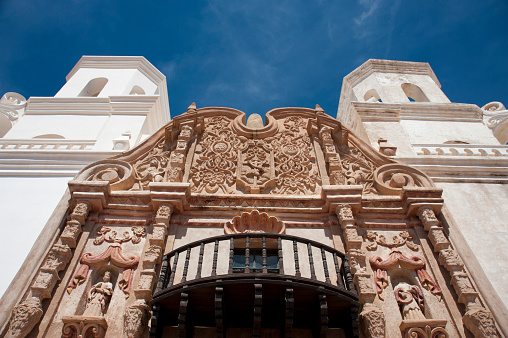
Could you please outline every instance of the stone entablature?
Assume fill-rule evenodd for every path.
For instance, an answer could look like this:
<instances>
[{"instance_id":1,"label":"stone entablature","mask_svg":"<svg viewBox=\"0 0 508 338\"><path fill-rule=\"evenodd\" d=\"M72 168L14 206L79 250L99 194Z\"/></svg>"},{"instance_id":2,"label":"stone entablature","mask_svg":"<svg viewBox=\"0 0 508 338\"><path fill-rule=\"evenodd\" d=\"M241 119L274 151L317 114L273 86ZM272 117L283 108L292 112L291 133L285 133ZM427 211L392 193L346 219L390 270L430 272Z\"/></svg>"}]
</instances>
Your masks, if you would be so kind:
<instances>
[{"instance_id":1,"label":"stone entablature","mask_svg":"<svg viewBox=\"0 0 508 338\"><path fill-rule=\"evenodd\" d=\"M133 150L88 166L69 184L73 210L26 296L13 311L7 337L24 337L37 325L40 334L49 336L68 335L87 330L87 324L98 328L100 335L142 337L147 335L153 291L171 267L167 260L161 267L162 255L190 242L227 233L259 233L286 234L330 244L348 256L344 268L350 288L356 287L362 307L359 312L360 327L367 337L401 337L404 332L446 332L451 336L465 336L463 323L479 337L497 336L495 322L459 260L451 259L456 255L438 218L443 204L441 192L425 174L379 153L320 109L292 108L275 109L266 114L266 127L246 128L243 113L229 108L197 108L192 104L186 113L176 118L152 137ZM172 274L203 276L200 264L198 272L190 271L196 261L202 261L205 250L202 245L200 250L185 250L185 265ZM98 312L89 316L86 307L101 289L109 291ZM457 293L467 312L461 313L450 292ZM182 294L180 307L187 308L187 295ZM313 256L326 266L326 254ZM41 301L49 298L49 306L43 311ZM439 263L451 274L443 275L438 267ZM451 280L455 292L447 287L446 280ZM440 254L438 263L432 251ZM152 329L158 324L154 316Z\"/></svg>"}]
</instances>

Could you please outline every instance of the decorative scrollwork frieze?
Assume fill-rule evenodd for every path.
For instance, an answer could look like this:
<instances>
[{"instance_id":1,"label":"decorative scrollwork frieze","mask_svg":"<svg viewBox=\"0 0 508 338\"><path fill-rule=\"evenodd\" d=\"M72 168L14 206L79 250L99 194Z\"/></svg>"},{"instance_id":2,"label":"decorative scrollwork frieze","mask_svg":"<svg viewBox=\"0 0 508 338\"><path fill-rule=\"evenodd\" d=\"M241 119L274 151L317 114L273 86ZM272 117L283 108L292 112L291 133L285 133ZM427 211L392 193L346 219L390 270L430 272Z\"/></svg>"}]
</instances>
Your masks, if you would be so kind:
<instances>
[{"instance_id":1,"label":"decorative scrollwork frieze","mask_svg":"<svg viewBox=\"0 0 508 338\"><path fill-rule=\"evenodd\" d=\"M394 248L401 247L405 245L409 248L414 251L418 251L418 245L412 242L413 238L408 231L403 231L396 235L392 237L392 241L393 242L389 243L384 235L378 235L378 233L374 231L366 231L365 237L370 243L366 245L367 250L372 251L376 250L379 245L389 248Z\"/></svg>"}]
</instances>

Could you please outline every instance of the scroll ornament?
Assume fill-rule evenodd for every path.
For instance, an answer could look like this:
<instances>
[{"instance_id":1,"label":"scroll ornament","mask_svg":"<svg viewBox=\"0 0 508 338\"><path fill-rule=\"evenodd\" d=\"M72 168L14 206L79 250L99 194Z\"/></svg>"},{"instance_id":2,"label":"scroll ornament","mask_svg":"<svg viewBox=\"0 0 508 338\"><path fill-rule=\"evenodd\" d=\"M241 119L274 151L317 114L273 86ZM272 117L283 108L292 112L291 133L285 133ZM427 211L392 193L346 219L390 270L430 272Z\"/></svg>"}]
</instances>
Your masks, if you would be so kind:
<instances>
[{"instance_id":1,"label":"scroll ornament","mask_svg":"<svg viewBox=\"0 0 508 338\"><path fill-rule=\"evenodd\" d=\"M400 247L405 245L409 248L414 251L418 251L418 245L412 242L413 238L408 231L403 231L396 235L392 237L392 243L389 243L384 235L378 235L378 233L374 231L367 231L365 236L370 243L366 246L367 250L372 251L376 250L379 245L389 248L395 248Z\"/></svg>"},{"instance_id":2,"label":"scroll ornament","mask_svg":"<svg viewBox=\"0 0 508 338\"><path fill-rule=\"evenodd\" d=\"M97 231L97 236L93 243L96 245L99 245L105 242L112 243L120 243L132 241L133 244L138 244L141 240L141 238L147 236L144 227L140 226L132 226L132 236L128 231L124 231L123 238L116 238L117 232L108 227L102 226Z\"/></svg>"},{"instance_id":3,"label":"scroll ornament","mask_svg":"<svg viewBox=\"0 0 508 338\"><path fill-rule=\"evenodd\" d=\"M422 257L416 256L407 257L397 250L394 250L390 252L388 259L384 259L379 256L374 255L369 258L369 262L372 268L374 275L374 279L379 297L383 299L382 294L383 290L388 286L388 276L387 271L394 269L397 265L410 270L415 270L421 285L433 294L437 295L441 295L441 290L439 287L426 270L426 263Z\"/></svg>"},{"instance_id":4,"label":"scroll ornament","mask_svg":"<svg viewBox=\"0 0 508 338\"><path fill-rule=\"evenodd\" d=\"M120 243L113 243L102 253L98 255L95 255L91 253L86 253L81 256L80 261L81 265L76 271L73 277L66 288L69 293L75 288L87 279L90 267L97 267L105 264L110 260L115 266L124 268L119 280L119 286L127 296L125 297L129 297L135 268L137 267L140 260L140 256L131 256L127 257L123 255L122 249Z\"/></svg>"}]
</instances>

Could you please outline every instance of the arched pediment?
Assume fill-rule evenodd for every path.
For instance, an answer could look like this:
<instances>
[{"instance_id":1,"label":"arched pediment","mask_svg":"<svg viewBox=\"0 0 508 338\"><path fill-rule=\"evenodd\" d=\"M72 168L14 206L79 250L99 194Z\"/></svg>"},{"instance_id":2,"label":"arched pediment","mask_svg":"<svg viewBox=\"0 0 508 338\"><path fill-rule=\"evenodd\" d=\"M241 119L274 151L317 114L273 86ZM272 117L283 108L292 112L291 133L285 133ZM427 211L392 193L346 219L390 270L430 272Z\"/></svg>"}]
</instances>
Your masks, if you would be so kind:
<instances>
[{"instance_id":1,"label":"arched pediment","mask_svg":"<svg viewBox=\"0 0 508 338\"><path fill-rule=\"evenodd\" d=\"M115 157L88 166L77 176L80 181L109 181L113 190L124 190L141 191L148 190L151 182L188 182L192 193L206 195L243 195L248 194L305 196L320 195L324 186L332 185L347 186L363 186L363 195L399 195L403 187L434 187L432 181L424 173L383 155L362 140L336 120L325 114L318 105L316 109L302 108L277 108L266 113L264 126L249 127L245 126L246 114L233 108L210 107L197 109L194 104L188 108L187 112L177 117L136 148Z\"/></svg>"}]
</instances>

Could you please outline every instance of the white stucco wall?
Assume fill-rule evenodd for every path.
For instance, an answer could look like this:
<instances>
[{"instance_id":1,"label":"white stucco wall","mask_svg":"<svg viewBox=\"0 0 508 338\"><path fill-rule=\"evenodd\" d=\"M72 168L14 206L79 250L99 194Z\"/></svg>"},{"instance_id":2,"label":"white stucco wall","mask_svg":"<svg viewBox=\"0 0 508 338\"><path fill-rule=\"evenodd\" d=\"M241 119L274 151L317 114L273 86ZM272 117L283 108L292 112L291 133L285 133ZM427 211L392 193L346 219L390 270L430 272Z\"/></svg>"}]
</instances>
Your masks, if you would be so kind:
<instances>
[{"instance_id":1,"label":"white stucco wall","mask_svg":"<svg viewBox=\"0 0 508 338\"><path fill-rule=\"evenodd\" d=\"M71 114L67 115L26 115L5 135L4 139L30 139L40 135L49 134L57 134L62 136L66 139L75 140L96 140L104 125L108 119L108 115L92 115Z\"/></svg>"},{"instance_id":2,"label":"white stucco wall","mask_svg":"<svg viewBox=\"0 0 508 338\"><path fill-rule=\"evenodd\" d=\"M508 285L506 275L508 268L508 229L507 225L508 219L508 190L506 184L458 183L442 183L435 183L438 187L443 188L443 195L445 203L455 222L494 288L506 306L508 303ZM454 237L453 231L451 233L452 242ZM462 248L458 247L459 253Z\"/></svg>"},{"instance_id":3,"label":"white stucco wall","mask_svg":"<svg viewBox=\"0 0 508 338\"><path fill-rule=\"evenodd\" d=\"M0 297L1 297L24 261L44 226L62 197L67 187L67 182L73 177L0 177L0 185L2 189L0 196L0 204L2 208L2 222L0 226L2 236L0 236L0 252L2 272L0 276Z\"/></svg>"},{"instance_id":4,"label":"white stucco wall","mask_svg":"<svg viewBox=\"0 0 508 338\"><path fill-rule=\"evenodd\" d=\"M487 128L481 121L475 122L443 121L402 120L400 122L406 133L409 137L409 141L413 144L441 144L447 141L463 141L472 144L495 145L499 145L498 140L493 136L492 131Z\"/></svg>"}]
</instances>

